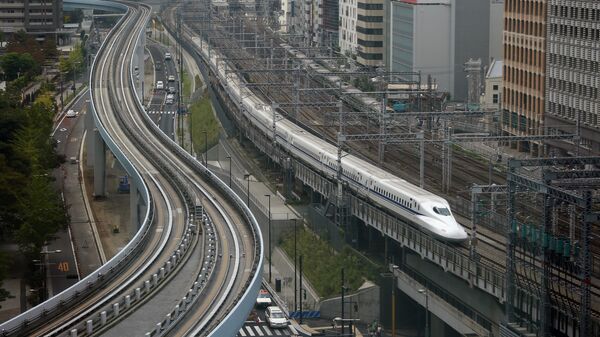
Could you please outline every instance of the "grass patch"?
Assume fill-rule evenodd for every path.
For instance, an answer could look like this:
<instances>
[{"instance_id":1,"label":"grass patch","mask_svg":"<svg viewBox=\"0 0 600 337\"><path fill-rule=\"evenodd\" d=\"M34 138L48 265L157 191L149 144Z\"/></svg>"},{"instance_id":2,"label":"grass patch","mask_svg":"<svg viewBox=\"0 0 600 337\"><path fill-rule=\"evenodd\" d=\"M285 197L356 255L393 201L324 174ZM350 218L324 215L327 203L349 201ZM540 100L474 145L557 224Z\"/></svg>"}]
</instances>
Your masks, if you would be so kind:
<instances>
[{"instance_id":1,"label":"grass patch","mask_svg":"<svg viewBox=\"0 0 600 337\"><path fill-rule=\"evenodd\" d=\"M185 71L184 70L182 75L183 85L183 96L185 99L189 99L191 95L191 91L192 85L191 80L189 74Z\"/></svg>"},{"instance_id":2,"label":"grass patch","mask_svg":"<svg viewBox=\"0 0 600 337\"><path fill-rule=\"evenodd\" d=\"M203 153L205 148L205 140L208 140L208 149L218 143L220 130L220 126L212 110L212 106L209 95L205 93L203 97L198 101L195 102L191 105L189 110L191 118L189 118L190 125L192 132L193 143L196 153ZM208 134L205 136L204 131Z\"/></svg>"},{"instance_id":3,"label":"grass patch","mask_svg":"<svg viewBox=\"0 0 600 337\"><path fill-rule=\"evenodd\" d=\"M345 273L346 285L353 291L358 289L366 279L376 282L382 270L358 254L348 247L341 252L334 251L326 242L319 239L312 233L305 229L298 229L297 244L298 256L303 255L303 272L320 296L325 298L337 296L341 294L341 268L345 267ZM281 246L292 259L294 255L294 239L292 233L282 242Z\"/></svg>"}]
</instances>

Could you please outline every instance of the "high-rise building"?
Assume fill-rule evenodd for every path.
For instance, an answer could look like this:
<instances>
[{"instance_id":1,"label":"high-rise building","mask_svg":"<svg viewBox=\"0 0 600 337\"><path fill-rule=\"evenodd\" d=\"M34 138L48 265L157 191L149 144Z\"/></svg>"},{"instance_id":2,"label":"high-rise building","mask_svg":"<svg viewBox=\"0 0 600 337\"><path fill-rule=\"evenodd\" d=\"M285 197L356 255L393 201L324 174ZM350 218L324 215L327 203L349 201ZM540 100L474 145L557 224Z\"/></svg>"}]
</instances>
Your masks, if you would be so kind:
<instances>
[{"instance_id":1,"label":"high-rise building","mask_svg":"<svg viewBox=\"0 0 600 337\"><path fill-rule=\"evenodd\" d=\"M321 0L319 4L319 21L320 25L319 28L320 44L324 46L336 46L338 43L339 17L339 0Z\"/></svg>"},{"instance_id":2,"label":"high-rise building","mask_svg":"<svg viewBox=\"0 0 600 337\"><path fill-rule=\"evenodd\" d=\"M451 21L452 13L450 0L422 1L387 1L385 33L387 38L386 43L385 62L388 70L395 72L414 72L421 71L425 81L429 74L436 82L438 90L453 92L453 79L452 75L453 63Z\"/></svg>"},{"instance_id":3,"label":"high-rise building","mask_svg":"<svg viewBox=\"0 0 600 337\"><path fill-rule=\"evenodd\" d=\"M466 100L468 91L467 76L464 65L471 59L482 59L482 66L488 66L490 59L490 1L478 0L386 0L385 23L385 63L387 68L394 71L421 71L423 80L429 75L436 81L439 90L450 92L454 100Z\"/></svg>"},{"instance_id":4,"label":"high-rise building","mask_svg":"<svg viewBox=\"0 0 600 337\"><path fill-rule=\"evenodd\" d=\"M578 124L580 137L578 150L576 145L578 141L550 141L546 143L563 154L599 155L600 151L600 65L600 1L578 0L548 0L547 23L547 33L546 104L545 125L549 133L576 133Z\"/></svg>"},{"instance_id":5,"label":"high-rise building","mask_svg":"<svg viewBox=\"0 0 600 337\"><path fill-rule=\"evenodd\" d=\"M384 41L383 28L384 30L384 4L383 0L358 0L357 5L356 35L357 47L357 62L362 65L373 67L383 67Z\"/></svg>"},{"instance_id":6,"label":"high-rise building","mask_svg":"<svg viewBox=\"0 0 600 337\"><path fill-rule=\"evenodd\" d=\"M357 45L357 34L356 30L357 12L357 0L340 0L339 5L339 34L338 38L340 50L343 54L347 54L353 55L356 53Z\"/></svg>"},{"instance_id":7,"label":"high-rise building","mask_svg":"<svg viewBox=\"0 0 600 337\"><path fill-rule=\"evenodd\" d=\"M542 133L545 104L546 42L546 12L547 0L506 0L504 16L504 60L502 106L502 127L505 132L512 135L534 135ZM537 154L540 149L538 142L523 142L514 143L521 151Z\"/></svg>"},{"instance_id":8,"label":"high-rise building","mask_svg":"<svg viewBox=\"0 0 600 337\"><path fill-rule=\"evenodd\" d=\"M490 21L489 36L489 49L490 67L492 60L502 60L503 56L502 52L503 38L503 29L504 7L504 0L490 0L490 16L489 23Z\"/></svg>"},{"instance_id":9,"label":"high-rise building","mask_svg":"<svg viewBox=\"0 0 600 337\"><path fill-rule=\"evenodd\" d=\"M19 1L13 0L0 0L0 28L5 34L10 35L21 30L40 36L43 36L55 34L58 29L62 28L63 17L62 12L63 5L62 0L23 0Z\"/></svg>"}]
</instances>

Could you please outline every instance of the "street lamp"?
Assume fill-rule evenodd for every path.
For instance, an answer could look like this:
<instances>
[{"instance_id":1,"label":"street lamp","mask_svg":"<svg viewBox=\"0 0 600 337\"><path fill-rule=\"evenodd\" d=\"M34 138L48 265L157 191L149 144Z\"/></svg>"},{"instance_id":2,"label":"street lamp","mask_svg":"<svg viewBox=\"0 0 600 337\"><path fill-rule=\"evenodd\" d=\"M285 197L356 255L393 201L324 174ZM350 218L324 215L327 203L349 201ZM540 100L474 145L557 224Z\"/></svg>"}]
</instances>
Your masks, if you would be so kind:
<instances>
[{"instance_id":1,"label":"street lamp","mask_svg":"<svg viewBox=\"0 0 600 337\"><path fill-rule=\"evenodd\" d=\"M42 250L39 254L43 256L41 260L33 260L34 263L39 263L42 285L41 290L39 294L39 299L40 303L44 302L46 298L47 294L46 276L46 272L47 256L49 254L61 253L63 251L61 250L54 250L50 251L46 250Z\"/></svg>"},{"instance_id":2,"label":"street lamp","mask_svg":"<svg viewBox=\"0 0 600 337\"><path fill-rule=\"evenodd\" d=\"M231 176L232 166L231 168L232 164L232 160L231 156L228 156L225 158L229 160L229 187L231 187Z\"/></svg>"},{"instance_id":3,"label":"street lamp","mask_svg":"<svg viewBox=\"0 0 600 337\"><path fill-rule=\"evenodd\" d=\"M244 179L247 180L247 207L250 208L250 174L244 174Z\"/></svg>"},{"instance_id":4,"label":"street lamp","mask_svg":"<svg viewBox=\"0 0 600 337\"><path fill-rule=\"evenodd\" d=\"M297 310L297 219L293 218L294 226L294 312L298 311Z\"/></svg>"},{"instance_id":5,"label":"street lamp","mask_svg":"<svg viewBox=\"0 0 600 337\"><path fill-rule=\"evenodd\" d=\"M426 305L425 310L426 308L425 319L426 319L425 326L425 337L430 337L429 330L429 306L428 293L428 289L426 288L424 289L419 289L418 292L424 294L425 294Z\"/></svg>"},{"instance_id":6,"label":"street lamp","mask_svg":"<svg viewBox=\"0 0 600 337\"><path fill-rule=\"evenodd\" d=\"M73 73L73 83L72 90L74 94L76 90L76 66L82 63L80 62L74 62L73 65L73 69L72 67Z\"/></svg>"},{"instance_id":7,"label":"street lamp","mask_svg":"<svg viewBox=\"0 0 600 337\"><path fill-rule=\"evenodd\" d=\"M269 283L271 283L272 277L272 253L271 226L271 194L267 194L264 196L268 198L268 238L269 258Z\"/></svg>"},{"instance_id":8,"label":"street lamp","mask_svg":"<svg viewBox=\"0 0 600 337\"><path fill-rule=\"evenodd\" d=\"M208 145L207 136L207 132L208 131L204 130L201 132L204 134L205 138L205 149L204 153L205 159L205 166L208 167L207 160L208 162Z\"/></svg>"}]
</instances>

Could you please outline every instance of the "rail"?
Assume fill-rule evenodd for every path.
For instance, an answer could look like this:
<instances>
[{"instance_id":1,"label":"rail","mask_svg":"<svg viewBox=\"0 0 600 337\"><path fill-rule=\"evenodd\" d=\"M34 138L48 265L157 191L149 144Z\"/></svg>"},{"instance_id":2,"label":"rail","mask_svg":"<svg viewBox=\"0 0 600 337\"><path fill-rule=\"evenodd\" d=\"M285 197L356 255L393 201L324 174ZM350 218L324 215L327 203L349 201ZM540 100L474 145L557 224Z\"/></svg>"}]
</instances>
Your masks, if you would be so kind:
<instances>
[{"instance_id":1,"label":"rail","mask_svg":"<svg viewBox=\"0 0 600 337\"><path fill-rule=\"evenodd\" d=\"M19 332L47 321L51 317L68 310L89 294L93 293L111 279L111 275L117 275L128 264L131 259L135 258L144 245L144 241L149 230L149 225L153 220L153 203L148 189L139 172L127 158L100 122L96 111L92 103L91 111L101 136L112 152L135 183L140 192L141 197L147 207L139 230L128 244L117 254L94 272L62 292L52 297L46 301L7 321L0 325L0 334L6 335L20 334ZM96 0L66 0L65 2L89 5L100 2ZM129 12L127 6L116 3L111 3L113 9ZM113 36L116 30L112 28L99 50L104 49L109 37ZM88 87L92 88L92 79L90 78ZM93 60L92 69L96 64L97 58ZM105 6L110 2L102 1L102 5ZM125 19L124 15L118 23Z\"/></svg>"},{"instance_id":2,"label":"rail","mask_svg":"<svg viewBox=\"0 0 600 337\"><path fill-rule=\"evenodd\" d=\"M262 272L261 267L263 263L264 248L264 244L259 225L256 219L244 202L229 186L170 138L153 122L147 114L142 114L144 121L157 138L165 144L175 153L193 168L197 172L201 174L203 178L225 196L226 200L241 212L252 233L255 244L254 251L254 264L252 270L254 276L245 286L246 290L242 295L238 296L234 302L234 307L229 309L229 314L224 318L220 322L215 329L211 332L209 336L232 336L236 334L240 327L240 322L244 322L247 315L254 305L256 295L260 289L262 278ZM139 97L136 92L135 98L139 109L143 110L143 105ZM181 43L192 56L194 54L185 43ZM173 36L171 27L164 25ZM133 84L133 74L130 79Z\"/></svg>"}]
</instances>

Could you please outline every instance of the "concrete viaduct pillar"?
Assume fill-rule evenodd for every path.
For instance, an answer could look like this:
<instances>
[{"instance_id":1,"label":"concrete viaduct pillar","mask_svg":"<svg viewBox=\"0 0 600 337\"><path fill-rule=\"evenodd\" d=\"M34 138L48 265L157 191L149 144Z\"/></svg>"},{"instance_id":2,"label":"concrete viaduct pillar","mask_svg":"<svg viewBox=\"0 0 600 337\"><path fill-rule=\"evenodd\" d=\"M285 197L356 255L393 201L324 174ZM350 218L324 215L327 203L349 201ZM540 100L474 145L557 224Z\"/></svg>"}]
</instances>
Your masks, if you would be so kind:
<instances>
[{"instance_id":1,"label":"concrete viaduct pillar","mask_svg":"<svg viewBox=\"0 0 600 337\"><path fill-rule=\"evenodd\" d=\"M104 197L106 194L106 174L105 170L106 166L106 147L98 129L93 130L94 150L94 192L93 196L98 197Z\"/></svg>"}]
</instances>

